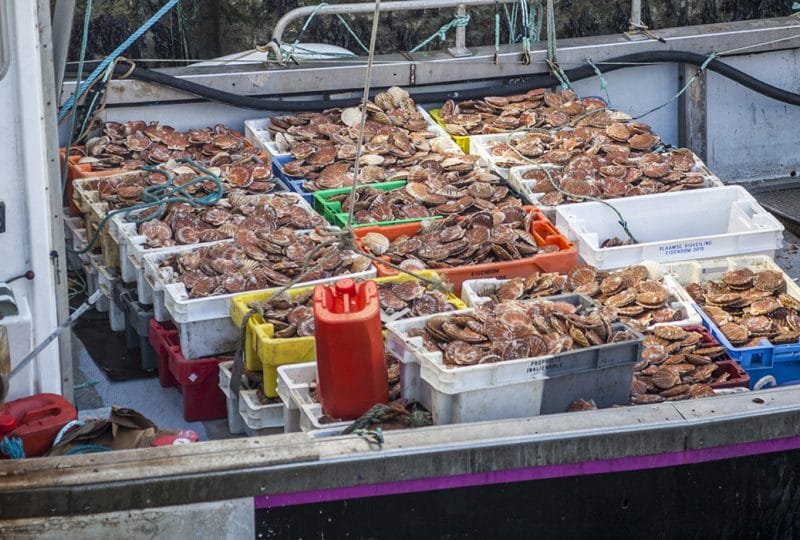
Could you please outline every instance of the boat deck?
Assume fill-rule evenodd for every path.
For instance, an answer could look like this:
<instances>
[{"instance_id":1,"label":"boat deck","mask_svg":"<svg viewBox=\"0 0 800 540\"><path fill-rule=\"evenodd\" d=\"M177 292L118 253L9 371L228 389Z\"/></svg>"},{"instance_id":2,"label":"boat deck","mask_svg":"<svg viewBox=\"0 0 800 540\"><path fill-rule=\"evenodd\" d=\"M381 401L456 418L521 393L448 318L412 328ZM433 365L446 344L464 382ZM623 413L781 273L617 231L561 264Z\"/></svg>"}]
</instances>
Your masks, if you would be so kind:
<instances>
[{"instance_id":1,"label":"boat deck","mask_svg":"<svg viewBox=\"0 0 800 540\"><path fill-rule=\"evenodd\" d=\"M199 422L185 422L182 413L182 396L176 388L161 388L157 377L116 382L110 381L101 369L97 366L80 340L75 338L73 342L74 378L76 387L75 394L76 404L82 415L91 415L105 416L109 406L116 405L133 408L152 420L161 428L187 428L196 431L202 440L224 439L234 437L228 432L227 419ZM788 228L784 234L784 247L776 256L776 262L796 281L800 276L800 238ZM125 354L124 350L109 350L107 354ZM88 386L81 386L87 382L96 383ZM274 433L283 433L279 427ZM795 204L800 204L798 196ZM785 194L790 192L779 192Z\"/></svg>"}]
</instances>

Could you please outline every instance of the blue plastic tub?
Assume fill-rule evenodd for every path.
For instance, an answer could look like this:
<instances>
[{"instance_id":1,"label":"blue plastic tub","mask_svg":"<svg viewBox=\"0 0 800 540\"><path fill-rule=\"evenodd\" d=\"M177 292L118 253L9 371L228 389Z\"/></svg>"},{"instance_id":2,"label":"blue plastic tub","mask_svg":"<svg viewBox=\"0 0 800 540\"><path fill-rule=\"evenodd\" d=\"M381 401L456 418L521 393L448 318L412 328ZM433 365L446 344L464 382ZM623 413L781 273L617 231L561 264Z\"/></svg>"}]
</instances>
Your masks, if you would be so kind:
<instances>
[{"instance_id":1,"label":"blue plastic tub","mask_svg":"<svg viewBox=\"0 0 800 540\"><path fill-rule=\"evenodd\" d=\"M283 171L283 165L288 162L293 160L293 157L289 156L274 158L272 162L273 174L283 182L290 190L299 194L313 207L313 192L308 192L303 189L303 185L304 179L287 176Z\"/></svg>"},{"instance_id":2,"label":"blue plastic tub","mask_svg":"<svg viewBox=\"0 0 800 540\"><path fill-rule=\"evenodd\" d=\"M710 318L695 303L694 308L700 315L705 326L727 351L730 357L738 362L741 366L750 376L750 385L751 389L762 377L769 376L774 377L778 385L793 383L800 381L800 339L798 343L774 345L763 339L760 346L743 348L733 346L724 334Z\"/></svg>"}]
</instances>

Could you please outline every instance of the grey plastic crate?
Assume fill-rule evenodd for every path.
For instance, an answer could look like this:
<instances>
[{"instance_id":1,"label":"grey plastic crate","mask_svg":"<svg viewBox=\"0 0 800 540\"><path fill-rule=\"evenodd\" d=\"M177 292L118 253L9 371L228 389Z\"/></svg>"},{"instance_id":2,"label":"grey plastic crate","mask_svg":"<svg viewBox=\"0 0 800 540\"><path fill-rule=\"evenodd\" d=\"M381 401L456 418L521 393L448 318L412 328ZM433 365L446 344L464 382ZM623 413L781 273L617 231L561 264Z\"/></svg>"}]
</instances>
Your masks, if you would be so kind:
<instances>
[{"instance_id":1,"label":"grey plastic crate","mask_svg":"<svg viewBox=\"0 0 800 540\"><path fill-rule=\"evenodd\" d=\"M152 371L156 369L158 364L156 354L149 341L149 333L150 321L153 317L153 311L152 306L146 307L137 302L136 290L126 290L120 294L126 315L126 340L129 350L139 350L141 361L141 368L146 371Z\"/></svg>"}]
</instances>

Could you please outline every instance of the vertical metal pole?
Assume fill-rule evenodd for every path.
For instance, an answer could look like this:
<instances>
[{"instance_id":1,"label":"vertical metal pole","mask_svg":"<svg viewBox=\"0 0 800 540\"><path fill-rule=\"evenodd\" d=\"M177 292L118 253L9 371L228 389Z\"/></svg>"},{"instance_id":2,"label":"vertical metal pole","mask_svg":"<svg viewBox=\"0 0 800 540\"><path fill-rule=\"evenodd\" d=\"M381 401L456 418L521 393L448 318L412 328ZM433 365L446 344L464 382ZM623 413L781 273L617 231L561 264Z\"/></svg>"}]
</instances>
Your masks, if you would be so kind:
<instances>
[{"instance_id":1,"label":"vertical metal pole","mask_svg":"<svg viewBox=\"0 0 800 540\"><path fill-rule=\"evenodd\" d=\"M60 96L64 73L68 55L68 51L74 13L76 4L75 0L57 0L55 8L52 23L53 58L55 73L55 80L56 98Z\"/></svg>"},{"instance_id":2,"label":"vertical metal pole","mask_svg":"<svg viewBox=\"0 0 800 540\"><path fill-rule=\"evenodd\" d=\"M466 26L457 26L455 30L455 46L447 50L453 57L463 57L470 56L473 54L466 47ZM459 17L464 17L467 13L465 4L459 4L456 12Z\"/></svg>"},{"instance_id":3,"label":"vertical metal pole","mask_svg":"<svg viewBox=\"0 0 800 540\"><path fill-rule=\"evenodd\" d=\"M707 72L703 72L694 82L681 97L679 103L679 145L689 148L695 152L713 171L713 163L709 163L707 104ZM678 66L678 72L683 76L678 85L683 85L697 73L699 67L685 64Z\"/></svg>"},{"instance_id":4,"label":"vertical metal pole","mask_svg":"<svg viewBox=\"0 0 800 540\"><path fill-rule=\"evenodd\" d=\"M642 25L641 14L641 0L631 0L631 10L630 21L631 25Z\"/></svg>"}]
</instances>

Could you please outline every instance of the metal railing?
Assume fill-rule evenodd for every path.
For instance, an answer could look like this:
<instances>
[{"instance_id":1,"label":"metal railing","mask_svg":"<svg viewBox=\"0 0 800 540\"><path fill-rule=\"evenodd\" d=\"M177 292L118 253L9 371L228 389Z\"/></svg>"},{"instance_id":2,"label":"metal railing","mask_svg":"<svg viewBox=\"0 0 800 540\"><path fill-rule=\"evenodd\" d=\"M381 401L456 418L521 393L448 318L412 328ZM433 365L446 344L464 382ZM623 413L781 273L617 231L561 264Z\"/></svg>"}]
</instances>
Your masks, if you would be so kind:
<instances>
[{"instance_id":1,"label":"metal railing","mask_svg":"<svg viewBox=\"0 0 800 540\"><path fill-rule=\"evenodd\" d=\"M366 3L342 4L336 4L321 6L307 6L294 9L282 16L277 22L273 31L272 39L273 43L278 44L282 43L282 36L289 24L296 19L304 19L312 15L329 15L362 14L374 13L375 3ZM381 3L380 12L410 11L432 9L456 8L458 17L466 15L466 7L516 3L520 0L407 0L403 1L391 1ZM466 28L462 26L457 26L455 36L455 46L449 51L455 56L466 56L470 54L466 46ZM271 47L281 61L279 45Z\"/></svg>"}]
</instances>

